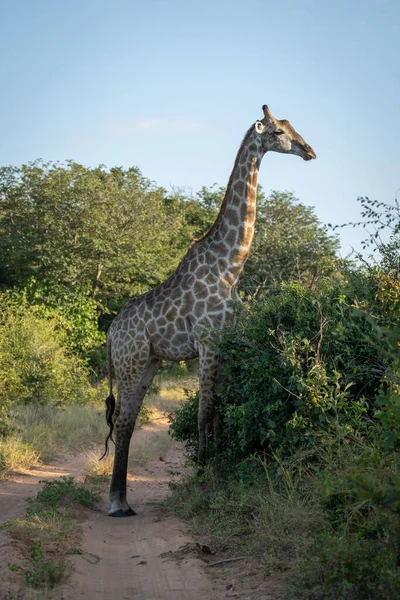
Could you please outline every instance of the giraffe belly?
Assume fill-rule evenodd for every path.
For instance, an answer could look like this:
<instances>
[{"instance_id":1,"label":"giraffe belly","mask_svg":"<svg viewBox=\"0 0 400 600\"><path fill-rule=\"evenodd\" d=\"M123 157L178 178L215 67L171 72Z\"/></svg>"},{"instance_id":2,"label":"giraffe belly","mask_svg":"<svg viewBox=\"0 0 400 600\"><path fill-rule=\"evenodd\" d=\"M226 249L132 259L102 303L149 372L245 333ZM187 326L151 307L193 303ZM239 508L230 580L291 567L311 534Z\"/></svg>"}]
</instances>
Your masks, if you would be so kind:
<instances>
[{"instance_id":1,"label":"giraffe belly","mask_svg":"<svg viewBox=\"0 0 400 600\"><path fill-rule=\"evenodd\" d=\"M161 312L152 319L148 319L146 323L146 330L149 341L150 341L151 353L158 358L173 361L187 360L198 356L196 341L191 324L190 319L184 318L169 311L167 312Z\"/></svg>"},{"instance_id":2,"label":"giraffe belly","mask_svg":"<svg viewBox=\"0 0 400 600\"><path fill-rule=\"evenodd\" d=\"M152 336L151 343L151 351L154 356L161 359L175 361L187 360L198 357L198 351L194 336L184 336L177 333L170 337L166 335L158 335Z\"/></svg>"}]
</instances>

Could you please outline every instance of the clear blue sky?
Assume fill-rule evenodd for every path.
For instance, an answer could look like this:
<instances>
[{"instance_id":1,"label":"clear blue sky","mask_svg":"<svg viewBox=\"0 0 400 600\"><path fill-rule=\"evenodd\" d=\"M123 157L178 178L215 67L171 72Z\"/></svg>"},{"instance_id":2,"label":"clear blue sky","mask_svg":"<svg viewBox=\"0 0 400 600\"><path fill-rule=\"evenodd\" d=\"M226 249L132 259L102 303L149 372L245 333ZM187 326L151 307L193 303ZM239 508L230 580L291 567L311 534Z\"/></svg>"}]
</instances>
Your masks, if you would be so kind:
<instances>
[{"instance_id":1,"label":"clear blue sky","mask_svg":"<svg viewBox=\"0 0 400 600\"><path fill-rule=\"evenodd\" d=\"M357 196L364 195L391 203L400 193L400 4L399 0L106 0L0 0L0 164L20 164L40 157L47 160L73 159L89 166L100 164L140 167L144 175L165 187L176 186L197 190L203 185L226 185L239 144L248 126L262 115L260 106L267 102L276 118L287 118L317 152L318 160L307 163L296 157L268 153L261 167L260 182L265 189L292 190L304 203L315 206L318 217L324 222L341 222L359 217ZM344 254L352 242L358 247L362 234L352 229L342 232Z\"/></svg>"}]
</instances>

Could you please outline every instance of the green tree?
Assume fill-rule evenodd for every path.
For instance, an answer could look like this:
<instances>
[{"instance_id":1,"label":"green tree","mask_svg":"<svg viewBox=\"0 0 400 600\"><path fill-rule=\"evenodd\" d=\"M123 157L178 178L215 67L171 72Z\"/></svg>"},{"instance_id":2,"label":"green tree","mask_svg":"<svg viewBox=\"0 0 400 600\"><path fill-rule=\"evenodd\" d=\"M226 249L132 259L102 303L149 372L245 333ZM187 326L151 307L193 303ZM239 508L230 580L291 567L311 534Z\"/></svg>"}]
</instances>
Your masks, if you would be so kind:
<instances>
[{"instance_id":1,"label":"green tree","mask_svg":"<svg viewBox=\"0 0 400 600\"><path fill-rule=\"evenodd\" d=\"M204 186L196 194L194 198L183 197L182 200L185 207L186 215L186 220L189 226L193 229L194 238L200 238L209 230L216 218L225 194L225 187L216 187L217 183L208 187Z\"/></svg>"},{"instance_id":2,"label":"green tree","mask_svg":"<svg viewBox=\"0 0 400 600\"><path fill-rule=\"evenodd\" d=\"M257 216L253 246L239 283L239 287L246 296L260 295L284 282L293 282L313 285L321 275L330 273L335 267L335 259L339 244L337 236L329 235L314 213L314 208L303 205L292 193L274 191L267 197L259 184L257 199ZM217 215L227 189L214 184L208 187L203 186L193 199L182 196L181 200L185 205L187 223L193 228L195 237L199 238L206 233L213 223Z\"/></svg>"},{"instance_id":3,"label":"green tree","mask_svg":"<svg viewBox=\"0 0 400 600\"><path fill-rule=\"evenodd\" d=\"M64 164L36 162L20 167L4 167L0 169L0 283L22 287L34 276L38 282L48 282L62 294L63 289L90 290L93 297L103 301L119 302L128 296L146 291L165 279L178 262L190 241L193 229L186 221L179 201L168 198L165 190L156 186L144 177L137 168L124 169L117 167L108 170L104 167L86 168L74 162Z\"/></svg>"},{"instance_id":4,"label":"green tree","mask_svg":"<svg viewBox=\"0 0 400 600\"><path fill-rule=\"evenodd\" d=\"M305 206L291 193L273 191L266 198L261 188L258 195L257 218L253 246L239 284L240 288L246 295L255 296L277 287L283 282L294 282L311 286L324 274L331 273L335 266L335 256L339 246L338 238L327 233L315 214L313 207Z\"/></svg>"},{"instance_id":5,"label":"green tree","mask_svg":"<svg viewBox=\"0 0 400 600\"><path fill-rule=\"evenodd\" d=\"M57 319L42 316L38 307L23 305L7 293L0 295L0 334L2 342L0 348L0 434L4 432L5 420L10 407L17 404L39 403L61 405L76 402L83 402L93 397L93 392L88 380L89 373L85 364L80 358L67 350L66 335Z\"/></svg>"},{"instance_id":6,"label":"green tree","mask_svg":"<svg viewBox=\"0 0 400 600\"><path fill-rule=\"evenodd\" d=\"M362 221L354 222L350 222L340 225L335 225L327 224L334 230L348 226L357 227L361 227L366 231L367 236L361 243L363 250L378 254L378 260L380 257L380 268L395 277L400 274L400 204L396 197L393 205L376 200L372 200L367 197L358 197L357 200L360 204ZM371 254L367 259L360 254L357 256L364 263L372 258Z\"/></svg>"}]
</instances>

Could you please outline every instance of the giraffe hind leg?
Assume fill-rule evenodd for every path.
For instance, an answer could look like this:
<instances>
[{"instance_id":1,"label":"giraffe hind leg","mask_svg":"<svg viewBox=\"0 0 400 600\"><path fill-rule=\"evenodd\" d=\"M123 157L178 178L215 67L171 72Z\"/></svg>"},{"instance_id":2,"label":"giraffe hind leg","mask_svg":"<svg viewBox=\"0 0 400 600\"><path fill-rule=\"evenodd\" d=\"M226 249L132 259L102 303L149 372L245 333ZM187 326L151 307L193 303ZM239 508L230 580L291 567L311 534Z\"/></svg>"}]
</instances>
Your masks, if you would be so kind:
<instances>
[{"instance_id":1,"label":"giraffe hind leg","mask_svg":"<svg viewBox=\"0 0 400 600\"><path fill-rule=\"evenodd\" d=\"M138 414L146 392L159 366L159 359L149 359L141 375L135 377L131 377L129 381L125 381L120 385L118 395L118 402L119 410L117 419L115 421L115 433L116 431L114 464L109 496L111 506L108 515L114 517L126 517L136 514L128 504L126 491L127 485L127 471L130 441Z\"/></svg>"}]
</instances>

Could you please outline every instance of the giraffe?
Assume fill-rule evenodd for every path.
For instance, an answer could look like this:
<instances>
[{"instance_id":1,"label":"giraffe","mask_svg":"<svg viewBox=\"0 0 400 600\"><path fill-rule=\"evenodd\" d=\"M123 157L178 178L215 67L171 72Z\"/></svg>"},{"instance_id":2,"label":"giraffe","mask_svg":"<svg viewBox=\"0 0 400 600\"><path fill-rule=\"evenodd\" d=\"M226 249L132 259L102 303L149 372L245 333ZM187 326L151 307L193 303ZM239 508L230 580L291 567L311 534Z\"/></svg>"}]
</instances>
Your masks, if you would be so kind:
<instances>
[{"instance_id":1,"label":"giraffe","mask_svg":"<svg viewBox=\"0 0 400 600\"><path fill-rule=\"evenodd\" d=\"M260 164L265 153L269 151L298 155L307 161L316 158L314 151L294 129L287 120L276 120L267 105L263 105L263 119L255 122L247 131L238 152L219 214L209 231L192 245L176 269L166 281L147 293L130 299L112 323L107 336L107 345L109 360L110 394L106 401L106 417L110 430L106 440L106 450L114 428L116 433L114 464L109 496L111 507L108 516L123 517L136 514L126 500L126 485L129 444L144 396L162 360L179 361L199 357L199 379L200 399L198 417L199 444L198 459L201 464L206 459L206 441L213 418L213 390L218 368L218 359L213 348L215 333L233 318L237 296L235 287L250 250L255 226L257 183ZM112 391L111 366L113 362L119 397L116 404Z\"/></svg>"}]
</instances>

